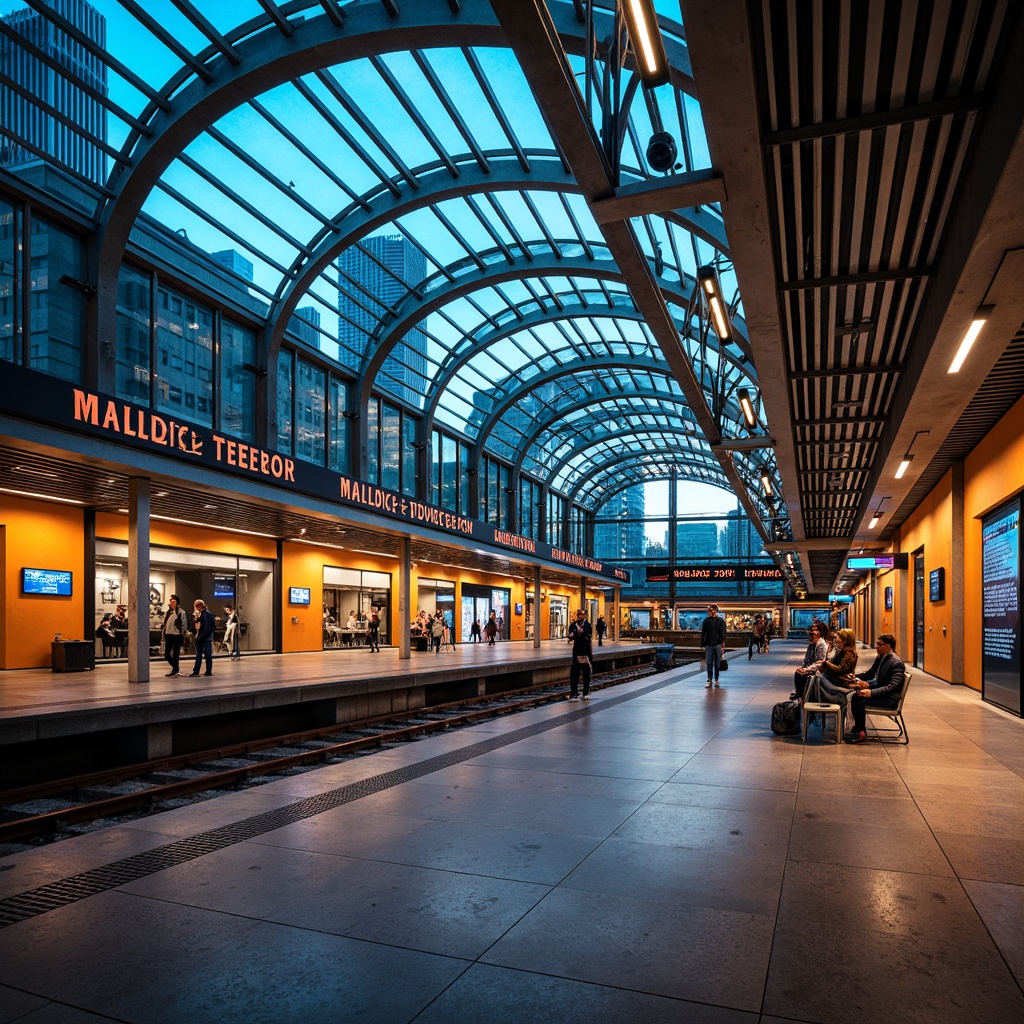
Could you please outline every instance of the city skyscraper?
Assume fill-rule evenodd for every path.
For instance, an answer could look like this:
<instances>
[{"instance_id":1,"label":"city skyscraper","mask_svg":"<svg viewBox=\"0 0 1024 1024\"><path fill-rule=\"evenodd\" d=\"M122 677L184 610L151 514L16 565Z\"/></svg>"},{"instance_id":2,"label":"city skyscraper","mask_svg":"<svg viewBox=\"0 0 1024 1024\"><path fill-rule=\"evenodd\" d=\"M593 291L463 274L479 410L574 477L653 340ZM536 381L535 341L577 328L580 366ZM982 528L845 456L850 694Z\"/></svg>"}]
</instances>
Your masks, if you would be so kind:
<instances>
[{"instance_id":1,"label":"city skyscraper","mask_svg":"<svg viewBox=\"0 0 1024 1024\"><path fill-rule=\"evenodd\" d=\"M644 484L639 484L622 490L597 511L598 519L614 519L614 522L597 522L594 529L594 548L596 557L617 561L645 558L646 544L644 526L645 504Z\"/></svg>"},{"instance_id":2,"label":"city skyscraper","mask_svg":"<svg viewBox=\"0 0 1024 1024\"><path fill-rule=\"evenodd\" d=\"M407 294L410 286L419 286L426 274L426 261L422 252L400 234L373 236L345 250L338 259L340 285L338 294L340 361L354 370L359 370L369 347L372 332L387 309L396 307ZM415 405L423 391L426 366L427 337L422 330L412 329L386 360L377 381L377 386Z\"/></svg>"},{"instance_id":3,"label":"city skyscraper","mask_svg":"<svg viewBox=\"0 0 1024 1024\"><path fill-rule=\"evenodd\" d=\"M13 12L2 19L4 26L25 39L25 45L5 34L0 36L0 70L9 82L0 84L0 125L12 135L0 135L0 166L14 170L40 160L43 154L99 185L107 179L106 156L91 137L105 142L107 126L106 111L102 104L74 81L78 78L100 95L107 96L107 73L105 64L80 43L36 11L27 8ZM106 45L106 19L84 0L47 0L46 5L101 47ZM57 68L70 68L68 77Z\"/></svg>"}]
</instances>

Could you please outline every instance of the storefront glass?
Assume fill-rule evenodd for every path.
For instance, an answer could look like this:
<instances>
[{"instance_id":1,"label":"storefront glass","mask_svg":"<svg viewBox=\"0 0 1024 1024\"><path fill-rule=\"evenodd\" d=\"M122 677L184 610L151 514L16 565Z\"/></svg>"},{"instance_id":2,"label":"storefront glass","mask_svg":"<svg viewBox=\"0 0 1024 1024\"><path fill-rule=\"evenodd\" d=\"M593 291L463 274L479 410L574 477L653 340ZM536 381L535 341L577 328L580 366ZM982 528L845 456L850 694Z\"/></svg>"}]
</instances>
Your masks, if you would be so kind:
<instances>
[{"instance_id":1,"label":"storefront glass","mask_svg":"<svg viewBox=\"0 0 1024 1024\"><path fill-rule=\"evenodd\" d=\"M213 615L216 623L214 651L220 654L226 623L225 605L236 607L240 623L240 648L243 654L274 650L273 596L274 592L274 561L218 553L185 551L155 546L150 549L149 630L148 644L152 658L160 656L160 633L170 596L177 593L182 607L190 617L194 601L202 598ZM120 542L96 540L95 633L105 616L113 614L128 601L128 545ZM97 657L124 657L131 639L129 630L118 628L115 644L105 644L97 637Z\"/></svg>"},{"instance_id":2,"label":"storefront glass","mask_svg":"<svg viewBox=\"0 0 1024 1024\"><path fill-rule=\"evenodd\" d=\"M354 648L364 645L371 612L376 609L380 620L379 631L379 643L386 646L392 642L389 634L390 616L391 574L330 566L325 566L323 572L323 644L325 648Z\"/></svg>"}]
</instances>

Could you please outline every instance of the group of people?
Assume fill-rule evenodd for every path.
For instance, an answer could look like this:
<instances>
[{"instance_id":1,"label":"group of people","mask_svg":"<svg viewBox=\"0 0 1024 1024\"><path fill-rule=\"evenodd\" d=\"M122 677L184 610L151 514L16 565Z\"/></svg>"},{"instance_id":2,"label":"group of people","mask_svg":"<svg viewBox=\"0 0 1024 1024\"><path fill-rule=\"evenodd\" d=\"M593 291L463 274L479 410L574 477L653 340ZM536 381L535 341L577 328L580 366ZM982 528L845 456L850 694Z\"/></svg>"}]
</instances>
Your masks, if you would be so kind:
<instances>
[{"instance_id":1,"label":"group of people","mask_svg":"<svg viewBox=\"0 0 1024 1024\"><path fill-rule=\"evenodd\" d=\"M129 626L127 615L127 607L123 605L118 605L115 613L104 613L95 632L96 637L102 641L105 653L108 648L116 648L122 655ZM119 637L117 631L122 631Z\"/></svg>"},{"instance_id":2,"label":"group of people","mask_svg":"<svg viewBox=\"0 0 1024 1024\"><path fill-rule=\"evenodd\" d=\"M867 671L856 673L858 658L855 635L852 629L842 628L833 634L824 622L814 621L809 628L809 642L801 666L795 671L792 698L803 702L811 680L816 678L818 689L822 700L848 707L852 721L851 729L845 738L849 743L861 743L866 741L866 709L868 705L890 709L896 708L904 685L905 665L896 653L896 638L890 633L880 633L875 643L875 658Z\"/></svg>"},{"instance_id":3,"label":"group of people","mask_svg":"<svg viewBox=\"0 0 1024 1024\"><path fill-rule=\"evenodd\" d=\"M191 620L181 605L178 595L172 594L161 626L161 638L164 650L164 657L171 669L165 676L172 677L179 675L181 650L186 640L194 635L195 661L189 677L198 677L205 662L205 676L212 676L214 635L216 630L216 620L202 599L194 600ZM230 657L235 660L240 658L240 622L237 610L231 605L224 605L225 631L221 646L223 650L230 650Z\"/></svg>"}]
</instances>

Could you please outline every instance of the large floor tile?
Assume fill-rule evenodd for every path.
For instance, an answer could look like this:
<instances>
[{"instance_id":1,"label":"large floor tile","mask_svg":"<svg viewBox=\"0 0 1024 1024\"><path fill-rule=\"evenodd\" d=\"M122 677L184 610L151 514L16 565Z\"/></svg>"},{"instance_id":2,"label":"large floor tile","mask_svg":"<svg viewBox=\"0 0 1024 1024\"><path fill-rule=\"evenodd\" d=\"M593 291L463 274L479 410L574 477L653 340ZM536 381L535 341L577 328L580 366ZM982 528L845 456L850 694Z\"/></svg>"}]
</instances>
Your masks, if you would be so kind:
<instances>
[{"instance_id":1,"label":"large floor tile","mask_svg":"<svg viewBox=\"0 0 1024 1024\"><path fill-rule=\"evenodd\" d=\"M798 816L794 823L789 852L791 861L805 861L837 866L915 872L927 875L949 876L954 872L936 839L922 821L912 827L891 827L884 819L870 822L817 820Z\"/></svg>"},{"instance_id":2,"label":"large floor tile","mask_svg":"<svg viewBox=\"0 0 1024 1024\"><path fill-rule=\"evenodd\" d=\"M756 810L685 805L650 803L638 809L615 833L616 838L634 842L644 842L667 846L678 846L709 851L745 849L751 851L788 842L792 823L792 815L778 815L769 810Z\"/></svg>"},{"instance_id":3,"label":"large floor tile","mask_svg":"<svg viewBox=\"0 0 1024 1024\"><path fill-rule=\"evenodd\" d=\"M697 908L683 914L675 904L559 889L554 891L482 958L486 963L748 1011L760 1010L774 922L771 917Z\"/></svg>"},{"instance_id":4,"label":"large floor tile","mask_svg":"<svg viewBox=\"0 0 1024 1024\"><path fill-rule=\"evenodd\" d=\"M375 860L412 865L548 885L556 885L602 842L602 838L582 835L542 832L534 828L509 828L445 822L429 824L413 833L379 845L374 855Z\"/></svg>"},{"instance_id":5,"label":"large floor tile","mask_svg":"<svg viewBox=\"0 0 1024 1024\"><path fill-rule=\"evenodd\" d=\"M0 931L0 980L28 992L41 992L73 1007L136 1024L280 1024L284 1021L336 1020L341 1006L352 1020L363 1018L384 1024L405 1024L467 967L463 961L353 940L308 930L280 926L119 893L105 893Z\"/></svg>"},{"instance_id":6,"label":"large floor tile","mask_svg":"<svg viewBox=\"0 0 1024 1024\"><path fill-rule=\"evenodd\" d=\"M845 868L834 865L791 863L786 871L764 1003L765 1012L782 1017L845 1024L859 1024L866 1020L895 1020L925 1024L973 1024L1021 1019L1024 1014L1024 997L958 881L919 874Z\"/></svg>"},{"instance_id":7,"label":"large floor tile","mask_svg":"<svg viewBox=\"0 0 1024 1024\"><path fill-rule=\"evenodd\" d=\"M602 843L561 885L566 888L645 899L656 893L662 902L675 903L683 914L694 906L767 916L775 915L785 864L786 848L784 844L756 850L709 850L631 842L613 838Z\"/></svg>"},{"instance_id":8,"label":"large floor tile","mask_svg":"<svg viewBox=\"0 0 1024 1024\"><path fill-rule=\"evenodd\" d=\"M24 1018L28 1013L39 1009L47 1005L47 999L14 989L4 985L0 985L0 1024L9 1024L13 1021Z\"/></svg>"},{"instance_id":9,"label":"large floor tile","mask_svg":"<svg viewBox=\"0 0 1024 1024\"><path fill-rule=\"evenodd\" d=\"M975 908L1020 985L1024 988L1024 886L972 881L964 881L964 886Z\"/></svg>"},{"instance_id":10,"label":"large floor tile","mask_svg":"<svg viewBox=\"0 0 1024 1024\"><path fill-rule=\"evenodd\" d=\"M548 891L548 886L399 864L341 858L249 844L242 844L131 883L123 889L132 894L275 923L377 941L452 956L475 958L537 903Z\"/></svg>"},{"instance_id":11,"label":"large floor tile","mask_svg":"<svg viewBox=\"0 0 1024 1024\"><path fill-rule=\"evenodd\" d=\"M935 837L943 852L960 878L1024 886L1024 837L1004 839L958 833L936 832Z\"/></svg>"},{"instance_id":12,"label":"large floor tile","mask_svg":"<svg viewBox=\"0 0 1024 1024\"><path fill-rule=\"evenodd\" d=\"M653 1024L758 1024L756 1014L593 984L480 964L473 966L416 1019L416 1024L451 1024L462 1021L477 1024L540 1024L547 1021L563 1024L595 1024L599 1022L642 1022Z\"/></svg>"}]
</instances>

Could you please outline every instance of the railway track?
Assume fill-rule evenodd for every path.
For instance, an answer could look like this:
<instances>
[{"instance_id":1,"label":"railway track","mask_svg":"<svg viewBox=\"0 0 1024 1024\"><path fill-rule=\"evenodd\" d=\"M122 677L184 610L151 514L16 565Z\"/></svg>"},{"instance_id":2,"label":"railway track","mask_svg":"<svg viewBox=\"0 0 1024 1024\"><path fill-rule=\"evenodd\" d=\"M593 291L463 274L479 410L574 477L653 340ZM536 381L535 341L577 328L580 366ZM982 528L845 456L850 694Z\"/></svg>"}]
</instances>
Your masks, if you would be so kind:
<instances>
[{"instance_id":1,"label":"railway track","mask_svg":"<svg viewBox=\"0 0 1024 1024\"><path fill-rule=\"evenodd\" d=\"M412 714L374 718L150 761L0 792L0 844L54 841L89 830L87 826L100 820L143 816L166 808L168 802L244 784L264 776L304 770L438 732L566 699L568 686L547 684L487 697L432 706ZM599 690L652 674L653 667L594 674L591 690Z\"/></svg>"}]
</instances>

